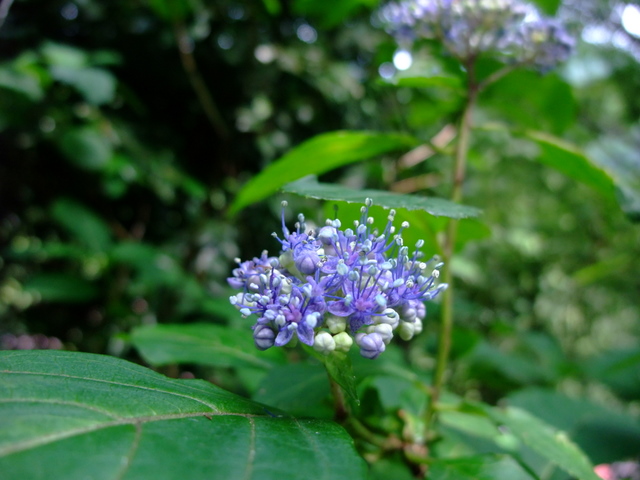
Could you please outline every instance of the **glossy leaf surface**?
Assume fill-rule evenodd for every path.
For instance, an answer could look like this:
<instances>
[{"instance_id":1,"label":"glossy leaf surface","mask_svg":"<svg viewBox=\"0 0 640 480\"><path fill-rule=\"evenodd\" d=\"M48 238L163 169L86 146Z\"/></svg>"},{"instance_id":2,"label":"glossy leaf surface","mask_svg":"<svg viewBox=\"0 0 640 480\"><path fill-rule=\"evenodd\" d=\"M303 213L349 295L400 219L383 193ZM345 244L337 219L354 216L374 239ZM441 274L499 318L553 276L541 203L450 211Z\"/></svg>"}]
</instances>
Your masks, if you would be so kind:
<instances>
[{"instance_id":1,"label":"glossy leaf surface","mask_svg":"<svg viewBox=\"0 0 640 480\"><path fill-rule=\"evenodd\" d=\"M71 479L166 479L170 478L199 479L307 479L312 471L315 478L364 478L364 463L355 451L351 440L343 429L334 423L317 420L302 420L278 415L268 408L225 391L207 382L196 380L173 380L142 367L113 357L57 351L0 352L0 469L5 478L49 479L53 477Z\"/></svg>"},{"instance_id":2,"label":"glossy leaf surface","mask_svg":"<svg viewBox=\"0 0 640 480\"><path fill-rule=\"evenodd\" d=\"M410 136L390 133L381 133L362 131L338 131L322 134L314 137L298 146L270 165L246 184L236 198L230 209L230 213L234 214L246 206L261 200L274 193L284 185L311 174L318 175L336 168L392 151L415 146L419 142Z\"/></svg>"}]
</instances>

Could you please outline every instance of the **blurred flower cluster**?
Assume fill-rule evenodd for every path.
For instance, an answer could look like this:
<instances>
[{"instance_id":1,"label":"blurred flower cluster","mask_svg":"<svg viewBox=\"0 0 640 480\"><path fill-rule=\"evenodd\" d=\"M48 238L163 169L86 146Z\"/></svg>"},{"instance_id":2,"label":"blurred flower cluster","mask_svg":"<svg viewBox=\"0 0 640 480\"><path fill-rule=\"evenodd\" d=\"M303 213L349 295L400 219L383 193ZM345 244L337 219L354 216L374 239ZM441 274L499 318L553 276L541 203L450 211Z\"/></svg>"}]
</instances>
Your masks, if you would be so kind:
<instances>
[{"instance_id":1,"label":"blurred flower cluster","mask_svg":"<svg viewBox=\"0 0 640 480\"><path fill-rule=\"evenodd\" d=\"M279 257L270 257L265 250L259 258L243 262L237 259L239 265L228 280L229 285L243 291L229 298L245 317L254 314L259 318L253 328L254 343L260 349L284 345L295 339L327 355L334 351L347 352L355 342L364 357L374 359L382 352L396 333L406 341L421 331L426 312L423 302L434 298L447 284L436 285L441 263L422 261L423 254L418 250L425 243L419 240L413 253L403 243L402 230L409 226L405 221L397 233L393 224L395 211L391 209L383 232L373 228L374 219L368 215L373 200L367 199L361 210L361 219L354 222L354 228L341 229L341 223L338 219L326 221L326 225L316 231L307 230L304 216L300 213L294 233L286 228L284 216L287 202L283 202L282 221L283 239L274 234L283 247Z\"/></svg>"},{"instance_id":2,"label":"blurred flower cluster","mask_svg":"<svg viewBox=\"0 0 640 480\"><path fill-rule=\"evenodd\" d=\"M399 3L390 3L381 10L381 17L388 31L396 37L401 44L422 38L440 40L449 53L464 62L472 60L482 53L487 53L509 62L531 65L538 70L547 71L568 58L574 46L574 40L556 19L542 17L534 6L517 0L406 0Z\"/></svg>"}]
</instances>

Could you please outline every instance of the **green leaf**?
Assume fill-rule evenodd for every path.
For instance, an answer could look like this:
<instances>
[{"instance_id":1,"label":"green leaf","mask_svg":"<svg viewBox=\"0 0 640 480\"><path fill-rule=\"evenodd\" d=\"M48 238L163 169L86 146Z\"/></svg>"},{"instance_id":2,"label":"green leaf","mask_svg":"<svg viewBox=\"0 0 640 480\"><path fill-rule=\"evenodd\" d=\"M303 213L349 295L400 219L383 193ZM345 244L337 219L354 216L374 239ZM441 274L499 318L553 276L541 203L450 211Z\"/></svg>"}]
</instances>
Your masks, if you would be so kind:
<instances>
[{"instance_id":1,"label":"green leaf","mask_svg":"<svg viewBox=\"0 0 640 480\"><path fill-rule=\"evenodd\" d=\"M192 363L215 366L252 367L267 369L277 364L284 362L284 354L282 349L272 349L262 352L255 347L251 331L231 329L218 325L202 323L181 325L177 324L173 325L168 324L138 327L131 332L131 341L146 361L155 366L171 364Z\"/></svg>"},{"instance_id":2,"label":"green leaf","mask_svg":"<svg viewBox=\"0 0 640 480\"><path fill-rule=\"evenodd\" d=\"M429 480L531 480L532 478L512 457L505 455L480 455L471 457L451 459L436 459L430 464L429 471Z\"/></svg>"},{"instance_id":3,"label":"green leaf","mask_svg":"<svg viewBox=\"0 0 640 480\"><path fill-rule=\"evenodd\" d=\"M239 397L202 380L173 380L134 364L111 357L69 352L47 351L0 351L0 469L3 477L35 480L55 478L140 480L155 478L187 478L191 480L253 479L257 480L308 479L311 471L315 478L365 479L365 463L355 452L352 440L341 427L331 422L311 419L304 420L280 416L261 405Z\"/></svg>"},{"instance_id":4,"label":"green leaf","mask_svg":"<svg viewBox=\"0 0 640 480\"><path fill-rule=\"evenodd\" d=\"M44 92L37 78L33 75L18 71L10 66L6 65L0 65L0 88L4 88L23 94L32 101L38 101L42 99L44 95Z\"/></svg>"},{"instance_id":5,"label":"green leaf","mask_svg":"<svg viewBox=\"0 0 640 480\"><path fill-rule=\"evenodd\" d=\"M317 21L322 28L330 28L336 26L351 16L355 11L364 6L373 7L378 6L378 0L325 0L321 3L314 0L294 0L292 7L293 12L306 17L310 17Z\"/></svg>"},{"instance_id":6,"label":"green leaf","mask_svg":"<svg viewBox=\"0 0 640 480\"><path fill-rule=\"evenodd\" d=\"M508 404L524 409L553 426L567 432L571 437L584 451L594 463L610 463L621 458L633 457L640 449L640 422L631 415L609 409L585 399L568 397L552 390L530 387L508 396ZM636 363L634 372L638 372L638 363Z\"/></svg>"},{"instance_id":7,"label":"green leaf","mask_svg":"<svg viewBox=\"0 0 640 480\"><path fill-rule=\"evenodd\" d=\"M381 206L385 208L403 208L409 210L423 210L434 216L441 216L458 219L479 216L481 212L478 208L461 205L442 198L424 197L377 190L370 190L366 189L354 190L343 186L316 182L307 179L284 185L283 191L313 198L363 204L366 198L372 198L375 205Z\"/></svg>"},{"instance_id":8,"label":"green leaf","mask_svg":"<svg viewBox=\"0 0 640 480\"><path fill-rule=\"evenodd\" d=\"M619 195L619 201L623 210L633 221L640 222L640 159L638 155L638 149L640 145L640 127L633 127L626 133L614 135L602 135L590 144L587 150L588 155L609 173L615 182Z\"/></svg>"},{"instance_id":9,"label":"green leaf","mask_svg":"<svg viewBox=\"0 0 640 480\"><path fill-rule=\"evenodd\" d=\"M268 372L261 382L253 398L257 402L268 404L296 416L323 418L332 418L334 412L329 401L330 391L327 373L323 365L293 364L275 367Z\"/></svg>"},{"instance_id":10,"label":"green leaf","mask_svg":"<svg viewBox=\"0 0 640 480\"><path fill-rule=\"evenodd\" d=\"M512 407L504 409L491 407L482 404L478 404L492 420L533 450L579 480L601 480L593 471L593 467L585 455L563 431L559 431L524 410Z\"/></svg>"},{"instance_id":11,"label":"green leaf","mask_svg":"<svg viewBox=\"0 0 640 480\"><path fill-rule=\"evenodd\" d=\"M84 245L93 251L100 252L106 251L111 246L111 232L109 227L105 221L92 211L83 205L71 199L65 198L60 198L55 201L51 208L51 213L54 219L61 225L80 243Z\"/></svg>"},{"instance_id":12,"label":"green leaf","mask_svg":"<svg viewBox=\"0 0 640 480\"><path fill-rule=\"evenodd\" d=\"M282 7L279 0L263 0L263 5L264 3L265 8L270 15L274 16L279 14L282 8Z\"/></svg>"},{"instance_id":13,"label":"green leaf","mask_svg":"<svg viewBox=\"0 0 640 480\"><path fill-rule=\"evenodd\" d=\"M77 68L87 67L88 62L88 53L84 50L69 45L59 44L54 42L46 41L42 46L40 50L46 62L53 66L61 66Z\"/></svg>"},{"instance_id":14,"label":"green leaf","mask_svg":"<svg viewBox=\"0 0 640 480\"><path fill-rule=\"evenodd\" d=\"M82 127L73 128L64 133L58 141L60 149L67 159L83 169L90 170L101 170L106 167L113 153L111 144L106 136L102 134L94 127L86 126Z\"/></svg>"},{"instance_id":15,"label":"green leaf","mask_svg":"<svg viewBox=\"0 0 640 480\"><path fill-rule=\"evenodd\" d=\"M150 7L159 17L169 22L182 21L193 11L193 3L191 2L181 1L177 2L173 0L147 0Z\"/></svg>"},{"instance_id":16,"label":"green leaf","mask_svg":"<svg viewBox=\"0 0 640 480\"><path fill-rule=\"evenodd\" d=\"M444 87L449 88L454 90L458 90L462 88L462 83L459 77L439 75L434 75L432 76L422 76L400 77L394 80L394 84L400 87L421 88Z\"/></svg>"},{"instance_id":17,"label":"green leaf","mask_svg":"<svg viewBox=\"0 0 640 480\"><path fill-rule=\"evenodd\" d=\"M562 2L559 0L533 0L533 2L544 14L549 15L554 15Z\"/></svg>"},{"instance_id":18,"label":"green leaf","mask_svg":"<svg viewBox=\"0 0 640 480\"><path fill-rule=\"evenodd\" d=\"M533 129L552 132L558 135L564 132L577 120L577 106L571 86L557 74L553 73L543 76L536 72L525 69L520 69L510 73L489 87L486 92L480 98L481 106L496 111L503 120L520 128ZM488 73L498 66L492 60L485 64L477 67L488 69Z\"/></svg>"},{"instance_id":19,"label":"green leaf","mask_svg":"<svg viewBox=\"0 0 640 480\"><path fill-rule=\"evenodd\" d=\"M238 194L230 208L230 214L234 214L249 205L265 198L274 193L284 185L311 174L318 175L336 168L391 151L410 148L416 145L418 141L412 137L404 135L357 131L337 131L323 134L316 136L296 147L266 168L259 174L248 182Z\"/></svg>"},{"instance_id":20,"label":"green leaf","mask_svg":"<svg viewBox=\"0 0 640 480\"><path fill-rule=\"evenodd\" d=\"M594 164L577 146L546 133L532 130L528 130L523 133L525 137L537 143L541 150L541 154L537 159L542 163L556 169L570 178L583 183L595 190L608 199L615 200L614 184L612 178L603 170Z\"/></svg>"},{"instance_id":21,"label":"green leaf","mask_svg":"<svg viewBox=\"0 0 640 480\"><path fill-rule=\"evenodd\" d=\"M88 103L95 105L101 105L112 101L115 95L116 83L115 77L107 70L100 68L79 68L63 66L53 66L51 69L51 75L57 80L73 87L81 94Z\"/></svg>"},{"instance_id":22,"label":"green leaf","mask_svg":"<svg viewBox=\"0 0 640 480\"><path fill-rule=\"evenodd\" d=\"M24 287L25 291L38 295L40 301L72 303L79 302L79 303L86 302L95 298L99 292L96 286L81 278L70 274L62 273L40 273L31 277L25 282Z\"/></svg>"},{"instance_id":23,"label":"green leaf","mask_svg":"<svg viewBox=\"0 0 640 480\"><path fill-rule=\"evenodd\" d=\"M640 399L640 361L640 348L636 348L627 349L620 349L604 352L584 363L583 367L586 374L591 378L599 381L607 385L620 396L629 400L636 400Z\"/></svg>"},{"instance_id":24,"label":"green leaf","mask_svg":"<svg viewBox=\"0 0 640 480\"><path fill-rule=\"evenodd\" d=\"M335 382L338 383L347 397L347 400L358 406L360 403L356 389L356 380L350 358L346 353L336 351L327 356L324 356L323 360L328 373Z\"/></svg>"}]
</instances>

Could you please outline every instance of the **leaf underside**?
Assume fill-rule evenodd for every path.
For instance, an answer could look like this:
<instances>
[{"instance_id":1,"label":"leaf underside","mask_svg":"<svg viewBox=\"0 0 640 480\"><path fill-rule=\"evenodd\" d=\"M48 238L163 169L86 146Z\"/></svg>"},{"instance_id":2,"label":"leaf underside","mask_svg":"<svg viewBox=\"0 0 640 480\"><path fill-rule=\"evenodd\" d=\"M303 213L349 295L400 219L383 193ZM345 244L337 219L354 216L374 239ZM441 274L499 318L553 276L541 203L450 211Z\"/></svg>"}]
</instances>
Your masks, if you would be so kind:
<instances>
[{"instance_id":1,"label":"leaf underside","mask_svg":"<svg viewBox=\"0 0 640 480\"><path fill-rule=\"evenodd\" d=\"M322 183L307 179L290 183L281 188L284 192L297 194L307 197L325 200L341 201L364 204L365 198L371 198L374 204L386 208L401 208L409 210L422 210L432 215L458 219L479 216L481 212L478 208L457 204L445 199L402 194L378 190L362 189L356 190L338 185Z\"/></svg>"}]
</instances>

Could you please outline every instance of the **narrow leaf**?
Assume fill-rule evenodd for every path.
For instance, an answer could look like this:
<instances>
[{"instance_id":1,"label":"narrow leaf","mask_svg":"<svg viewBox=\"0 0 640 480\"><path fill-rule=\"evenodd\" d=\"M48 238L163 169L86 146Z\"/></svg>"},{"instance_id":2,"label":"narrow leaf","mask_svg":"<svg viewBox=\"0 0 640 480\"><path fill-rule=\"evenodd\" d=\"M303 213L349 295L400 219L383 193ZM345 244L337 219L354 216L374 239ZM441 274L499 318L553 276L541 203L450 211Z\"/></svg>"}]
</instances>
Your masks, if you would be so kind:
<instances>
[{"instance_id":1,"label":"narrow leaf","mask_svg":"<svg viewBox=\"0 0 640 480\"><path fill-rule=\"evenodd\" d=\"M578 147L558 138L543 132L528 130L523 135L536 142L542 151L538 161L558 170L570 178L583 183L597 191L608 199L615 200L615 192L613 180L606 172L594 164Z\"/></svg>"},{"instance_id":2,"label":"narrow leaf","mask_svg":"<svg viewBox=\"0 0 640 480\"><path fill-rule=\"evenodd\" d=\"M476 208L458 204L445 199L403 194L378 190L361 189L355 190L338 185L322 183L305 179L284 186L282 191L313 198L363 204L367 197L372 198L375 205L381 206L385 208L403 208L409 210L423 210L434 216L442 216L456 219L479 216L482 211Z\"/></svg>"},{"instance_id":3,"label":"narrow leaf","mask_svg":"<svg viewBox=\"0 0 640 480\"><path fill-rule=\"evenodd\" d=\"M52 478L109 480L116 478L123 480L186 478L193 480L243 479L254 480L308 479L310 471L318 479L346 478L365 479L364 462L356 453L351 439L341 427L331 422L310 419L301 420L283 416L264 406L242 398L201 380L173 380L137 365L112 357L70 352L42 351L0 351L0 470L3 478L39 480Z\"/></svg>"},{"instance_id":4,"label":"narrow leaf","mask_svg":"<svg viewBox=\"0 0 640 480\"><path fill-rule=\"evenodd\" d=\"M278 191L283 185L311 174L318 175L336 168L391 151L415 146L419 142L411 136L361 131L338 131L322 134L314 137L298 146L266 168L243 187L230 208L230 214L235 214L242 209L251 204L261 200Z\"/></svg>"}]
</instances>

